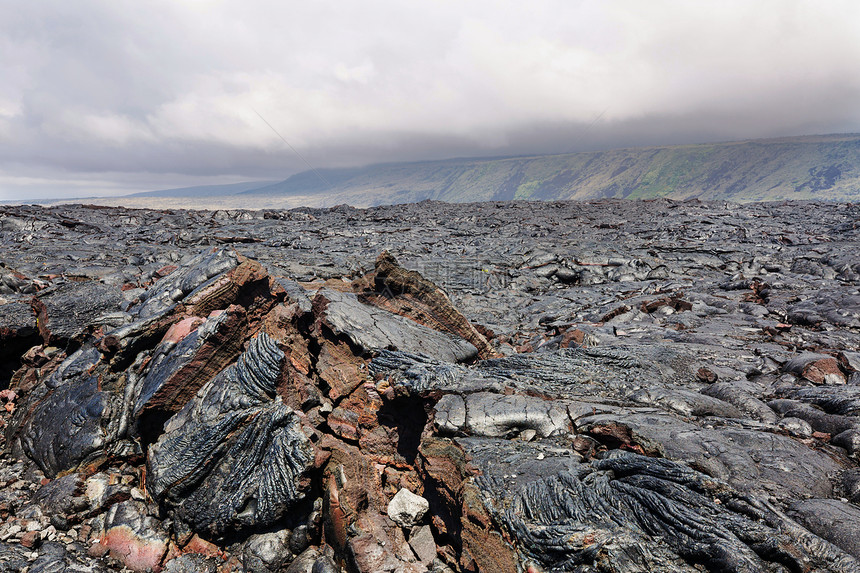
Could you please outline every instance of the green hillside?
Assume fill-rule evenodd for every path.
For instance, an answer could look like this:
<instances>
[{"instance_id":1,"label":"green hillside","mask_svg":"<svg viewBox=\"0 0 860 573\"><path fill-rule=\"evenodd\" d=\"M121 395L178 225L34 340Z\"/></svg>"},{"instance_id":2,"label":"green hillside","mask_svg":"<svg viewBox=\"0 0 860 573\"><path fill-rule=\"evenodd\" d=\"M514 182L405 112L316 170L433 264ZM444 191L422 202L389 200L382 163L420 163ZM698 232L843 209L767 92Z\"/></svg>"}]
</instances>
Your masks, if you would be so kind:
<instances>
[{"instance_id":1,"label":"green hillside","mask_svg":"<svg viewBox=\"0 0 860 573\"><path fill-rule=\"evenodd\" d=\"M693 198L741 201L795 199L860 200L860 134L809 136L725 143L626 149L572 154L494 159L470 159L373 165L359 168L329 169L299 173L282 182L245 192L256 195L283 195L332 194L349 203L368 205L419 201L429 199L457 202L518 199L531 200L670 197L677 199Z\"/></svg>"}]
</instances>

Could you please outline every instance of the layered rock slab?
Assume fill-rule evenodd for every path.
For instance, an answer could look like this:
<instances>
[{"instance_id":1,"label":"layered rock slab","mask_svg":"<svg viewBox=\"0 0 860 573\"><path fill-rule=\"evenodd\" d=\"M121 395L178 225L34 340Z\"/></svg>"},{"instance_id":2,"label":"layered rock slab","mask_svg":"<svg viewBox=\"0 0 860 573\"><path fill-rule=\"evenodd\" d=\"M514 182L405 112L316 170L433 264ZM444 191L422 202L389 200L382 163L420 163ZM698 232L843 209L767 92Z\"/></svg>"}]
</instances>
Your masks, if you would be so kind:
<instances>
[{"instance_id":1,"label":"layered rock slab","mask_svg":"<svg viewBox=\"0 0 860 573\"><path fill-rule=\"evenodd\" d=\"M461 337L475 347L480 357L486 359L497 355L485 335L477 330L454 306L446 293L438 286L415 271L403 268L394 256L385 250L376 260L374 273L366 277L373 282L373 288L360 293L361 301L404 316L442 332L447 332Z\"/></svg>"},{"instance_id":2,"label":"layered rock slab","mask_svg":"<svg viewBox=\"0 0 860 573\"><path fill-rule=\"evenodd\" d=\"M334 334L345 336L359 350L370 354L385 350L394 350L423 355L446 362L465 362L476 357L479 351L462 337L435 330L398 315L361 303L355 294L338 292L324 287L318 291L315 299L318 307L324 306L324 321Z\"/></svg>"}]
</instances>

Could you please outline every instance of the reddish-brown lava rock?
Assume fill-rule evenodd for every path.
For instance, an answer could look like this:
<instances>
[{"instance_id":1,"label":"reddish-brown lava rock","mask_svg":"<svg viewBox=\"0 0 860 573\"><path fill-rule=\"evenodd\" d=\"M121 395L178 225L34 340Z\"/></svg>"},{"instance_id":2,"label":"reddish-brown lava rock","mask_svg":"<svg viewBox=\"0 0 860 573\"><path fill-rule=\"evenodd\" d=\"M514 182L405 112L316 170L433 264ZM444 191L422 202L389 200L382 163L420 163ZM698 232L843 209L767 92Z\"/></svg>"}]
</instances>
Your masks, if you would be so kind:
<instances>
[{"instance_id":1,"label":"reddish-brown lava rock","mask_svg":"<svg viewBox=\"0 0 860 573\"><path fill-rule=\"evenodd\" d=\"M360 573L376 573L382 571L396 571L404 573L423 573L427 571L426 566L415 562L415 557L404 536L403 532L398 528L389 529L386 537L377 537L374 532L385 526L380 523L381 518L376 518L367 532L350 539L350 556L356 569Z\"/></svg>"},{"instance_id":2,"label":"reddish-brown lava rock","mask_svg":"<svg viewBox=\"0 0 860 573\"><path fill-rule=\"evenodd\" d=\"M607 446L612 449L623 448L631 448L634 444L634 439L631 428L626 425L614 422L602 424L595 424L587 429L586 433Z\"/></svg>"},{"instance_id":3,"label":"reddish-brown lava rock","mask_svg":"<svg viewBox=\"0 0 860 573\"><path fill-rule=\"evenodd\" d=\"M359 440L359 413L350 409L338 406L329 415L327 419L328 426L335 435L343 439L354 441Z\"/></svg>"},{"instance_id":4,"label":"reddish-brown lava rock","mask_svg":"<svg viewBox=\"0 0 860 573\"><path fill-rule=\"evenodd\" d=\"M41 535L39 531L28 531L21 537L20 542L22 546L28 548L33 549L38 548L41 544L42 540Z\"/></svg>"},{"instance_id":5,"label":"reddish-brown lava rock","mask_svg":"<svg viewBox=\"0 0 860 573\"><path fill-rule=\"evenodd\" d=\"M507 573L517 573L519 560L513 546L502 538L481 500L481 495L477 487L470 483L466 483L462 489L463 507L461 536L463 545L460 562L465 569L473 563L479 572Z\"/></svg>"},{"instance_id":6,"label":"reddish-brown lava rock","mask_svg":"<svg viewBox=\"0 0 860 573\"><path fill-rule=\"evenodd\" d=\"M262 329L276 341L286 357L283 374L277 385L277 391L286 404L297 411L307 410L320 402L321 394L313 378L313 365L314 357L310 348L310 341L299 329L296 324L300 316L296 304L280 304L271 310L263 320Z\"/></svg>"},{"instance_id":7,"label":"reddish-brown lava rock","mask_svg":"<svg viewBox=\"0 0 860 573\"><path fill-rule=\"evenodd\" d=\"M321 399L321 394L313 379L298 371L286 364L283 375L277 386L276 390L285 403L296 411L307 411L320 403Z\"/></svg>"},{"instance_id":8,"label":"reddish-brown lava rock","mask_svg":"<svg viewBox=\"0 0 860 573\"><path fill-rule=\"evenodd\" d=\"M14 372L8 386L22 396L26 396L42 380L46 378L59 367L66 357L65 352L57 351L48 356L42 346L32 348L24 357L21 368Z\"/></svg>"},{"instance_id":9,"label":"reddish-brown lava rock","mask_svg":"<svg viewBox=\"0 0 860 573\"><path fill-rule=\"evenodd\" d=\"M157 280L167 276L179 268L175 265L166 265L160 268L153 273L153 277Z\"/></svg>"},{"instance_id":10,"label":"reddish-brown lava rock","mask_svg":"<svg viewBox=\"0 0 860 573\"><path fill-rule=\"evenodd\" d=\"M374 573L385 570L416 571L426 570L414 563L416 558L409 547L401 530L385 514L389 500L385 493L382 479L386 466L374 462L363 453L361 449L327 435L323 437L321 447L331 451L331 455L324 469L322 481L326 489L324 497L325 541L335 547L338 552L348 556L355 570L364 573Z\"/></svg>"},{"instance_id":11,"label":"reddish-brown lava rock","mask_svg":"<svg viewBox=\"0 0 860 573\"><path fill-rule=\"evenodd\" d=\"M677 311L688 311L692 310L692 304L689 302L676 297L666 297L655 300L643 302L640 306L640 310L645 313L652 313L662 307L669 307Z\"/></svg>"},{"instance_id":12,"label":"reddish-brown lava rock","mask_svg":"<svg viewBox=\"0 0 860 573\"><path fill-rule=\"evenodd\" d=\"M240 257L240 265L222 275L209 285L190 296L184 302L185 310L188 315L207 316L212 311L225 308L232 304L238 304L245 308L253 330L253 324L257 321L283 297L283 289L276 284L262 265L256 261Z\"/></svg>"},{"instance_id":13,"label":"reddish-brown lava rock","mask_svg":"<svg viewBox=\"0 0 860 573\"><path fill-rule=\"evenodd\" d=\"M306 376L310 375L313 364L308 338L298 329L296 324L301 315L296 304L284 304L277 306L265 316L263 330L277 342L284 352L293 368Z\"/></svg>"},{"instance_id":14,"label":"reddish-brown lava rock","mask_svg":"<svg viewBox=\"0 0 860 573\"><path fill-rule=\"evenodd\" d=\"M367 370L365 361L354 354L348 343L342 341L332 340L333 334L331 338L323 336L320 341L321 345L318 356L316 367L319 378L329 387L328 395L333 401L348 395L357 387L367 380L366 374Z\"/></svg>"},{"instance_id":15,"label":"reddish-brown lava rock","mask_svg":"<svg viewBox=\"0 0 860 573\"><path fill-rule=\"evenodd\" d=\"M697 370L696 377L700 382L711 384L715 383L718 379L718 375L708 368L702 367Z\"/></svg>"},{"instance_id":16,"label":"reddish-brown lava rock","mask_svg":"<svg viewBox=\"0 0 860 573\"><path fill-rule=\"evenodd\" d=\"M569 329L563 333L562 338L559 344L561 348L568 348L581 346L583 343L585 338L585 334L583 331L576 329Z\"/></svg>"},{"instance_id":17,"label":"reddish-brown lava rock","mask_svg":"<svg viewBox=\"0 0 860 573\"><path fill-rule=\"evenodd\" d=\"M623 314L630 311L632 309L627 305L622 303L621 305L613 309L602 316L599 321L601 323L606 323L614 318Z\"/></svg>"},{"instance_id":18,"label":"reddish-brown lava rock","mask_svg":"<svg viewBox=\"0 0 860 573\"><path fill-rule=\"evenodd\" d=\"M845 383L845 376L839 367L837 359L832 357L828 357L808 363L803 369L803 377L816 384L835 383Z\"/></svg>"},{"instance_id":19,"label":"reddish-brown lava rock","mask_svg":"<svg viewBox=\"0 0 860 573\"><path fill-rule=\"evenodd\" d=\"M356 355L349 343L339 338L325 323L326 309L329 302L321 293L312 299L312 310L314 317L314 321L310 327L310 335L314 338L318 348L316 366L316 372L318 376L328 387L328 396L334 401L349 395L361 384L367 380L367 367L366 360Z\"/></svg>"},{"instance_id":20,"label":"reddish-brown lava rock","mask_svg":"<svg viewBox=\"0 0 860 573\"><path fill-rule=\"evenodd\" d=\"M404 458L397 450L397 445L400 439L397 429L387 426L378 426L370 430L366 430L362 432L359 441L360 447L374 460L385 465L403 468L410 467L408 463Z\"/></svg>"},{"instance_id":21,"label":"reddish-brown lava rock","mask_svg":"<svg viewBox=\"0 0 860 573\"><path fill-rule=\"evenodd\" d=\"M188 542L183 546L178 546L171 541L166 555L162 561L165 565L171 560L185 554L193 554L216 558L221 562L226 561L228 557L220 547L194 534Z\"/></svg>"},{"instance_id":22,"label":"reddish-brown lava rock","mask_svg":"<svg viewBox=\"0 0 860 573\"><path fill-rule=\"evenodd\" d=\"M459 556L459 566L468 571L516 572L518 560L513 546L503 539L483 504L479 490L468 478L477 474L477 470L468 463L467 456L459 446L450 439L425 436L419 449L418 471L424 481L425 487L424 496L431 504L432 525L439 535L441 554Z\"/></svg>"},{"instance_id":23,"label":"reddish-brown lava rock","mask_svg":"<svg viewBox=\"0 0 860 573\"><path fill-rule=\"evenodd\" d=\"M247 333L246 313L243 307L231 304L224 312L225 317L220 319L217 330L208 337L199 348L192 359L186 363L164 381L141 409L139 415L144 416L151 411L170 413L178 412L196 393L204 384L236 359L242 351L242 344ZM164 340L187 336L190 332L185 332L195 324L194 318L187 317L168 330Z\"/></svg>"},{"instance_id":24,"label":"reddish-brown lava rock","mask_svg":"<svg viewBox=\"0 0 860 573\"><path fill-rule=\"evenodd\" d=\"M344 550L349 536L348 531L358 518L360 512L372 506L379 512L381 492L381 483L375 467L363 456L358 448L347 444L330 436L324 436L321 447L332 452L323 472L323 483L327 490L324 499L324 508L327 519L325 531L326 541L339 550Z\"/></svg>"},{"instance_id":25,"label":"reddish-brown lava rock","mask_svg":"<svg viewBox=\"0 0 860 573\"><path fill-rule=\"evenodd\" d=\"M170 326L162 339L162 343L168 342L177 343L185 338L194 331L204 322L203 318L195 316L191 316L183 318Z\"/></svg>"}]
</instances>

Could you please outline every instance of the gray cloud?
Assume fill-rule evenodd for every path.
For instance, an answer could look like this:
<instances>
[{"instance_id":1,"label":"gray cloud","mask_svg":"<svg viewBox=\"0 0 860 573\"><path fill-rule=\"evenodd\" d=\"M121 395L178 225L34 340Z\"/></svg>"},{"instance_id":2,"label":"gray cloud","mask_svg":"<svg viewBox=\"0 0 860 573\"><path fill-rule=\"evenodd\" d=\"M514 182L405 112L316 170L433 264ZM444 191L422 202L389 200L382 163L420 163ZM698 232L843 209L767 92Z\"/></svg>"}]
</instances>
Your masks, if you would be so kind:
<instances>
[{"instance_id":1,"label":"gray cloud","mask_svg":"<svg viewBox=\"0 0 860 573\"><path fill-rule=\"evenodd\" d=\"M306 167L257 115L258 111L315 167L462 156L555 153L622 146L711 141L798 134L860 131L860 4L850 1L640 1L438 2L287 3L190 0L139 3L98 1L22 3L0 0L0 161L0 199L95 195L185 185L283 177Z\"/></svg>"}]
</instances>

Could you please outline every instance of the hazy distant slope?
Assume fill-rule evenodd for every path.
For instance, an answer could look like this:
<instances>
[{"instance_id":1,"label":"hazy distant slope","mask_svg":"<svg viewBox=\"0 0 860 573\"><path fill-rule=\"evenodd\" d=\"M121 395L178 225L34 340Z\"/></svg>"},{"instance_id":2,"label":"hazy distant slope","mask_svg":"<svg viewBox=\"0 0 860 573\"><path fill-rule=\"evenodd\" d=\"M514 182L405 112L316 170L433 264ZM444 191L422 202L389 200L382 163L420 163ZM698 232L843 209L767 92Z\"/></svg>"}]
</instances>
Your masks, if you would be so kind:
<instances>
[{"instance_id":1,"label":"hazy distant slope","mask_svg":"<svg viewBox=\"0 0 860 573\"><path fill-rule=\"evenodd\" d=\"M456 202L514 199L591 199L604 197L641 198L664 196L675 198L729 199L737 201L817 198L821 199L860 200L860 134L811 136L712 144L622 149L608 151L559 155L494 159L471 159L374 165L360 168L318 170L299 173L282 182L246 192L257 195L331 194L350 204L367 205L435 199Z\"/></svg>"},{"instance_id":2,"label":"hazy distant slope","mask_svg":"<svg viewBox=\"0 0 860 573\"><path fill-rule=\"evenodd\" d=\"M269 185L274 181L256 181L254 182L244 182L232 184L197 186L144 192L140 192L128 195L130 197L211 197L231 195L245 192Z\"/></svg>"}]
</instances>

